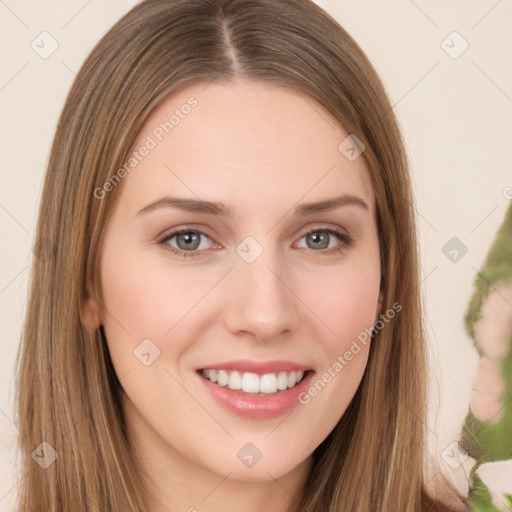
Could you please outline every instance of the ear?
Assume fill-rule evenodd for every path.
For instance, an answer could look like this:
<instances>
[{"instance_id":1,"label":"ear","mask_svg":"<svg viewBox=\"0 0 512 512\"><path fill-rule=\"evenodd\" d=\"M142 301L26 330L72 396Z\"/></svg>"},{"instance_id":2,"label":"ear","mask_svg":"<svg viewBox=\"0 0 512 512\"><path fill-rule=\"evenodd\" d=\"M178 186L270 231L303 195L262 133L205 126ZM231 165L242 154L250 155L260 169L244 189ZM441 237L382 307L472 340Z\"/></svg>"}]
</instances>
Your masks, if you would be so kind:
<instances>
[{"instance_id":1,"label":"ear","mask_svg":"<svg viewBox=\"0 0 512 512\"><path fill-rule=\"evenodd\" d=\"M102 325L103 321L103 317L100 305L96 299L89 286L88 285L85 297L82 299L81 312L81 320L83 325L89 330L95 331L97 329Z\"/></svg>"}]
</instances>

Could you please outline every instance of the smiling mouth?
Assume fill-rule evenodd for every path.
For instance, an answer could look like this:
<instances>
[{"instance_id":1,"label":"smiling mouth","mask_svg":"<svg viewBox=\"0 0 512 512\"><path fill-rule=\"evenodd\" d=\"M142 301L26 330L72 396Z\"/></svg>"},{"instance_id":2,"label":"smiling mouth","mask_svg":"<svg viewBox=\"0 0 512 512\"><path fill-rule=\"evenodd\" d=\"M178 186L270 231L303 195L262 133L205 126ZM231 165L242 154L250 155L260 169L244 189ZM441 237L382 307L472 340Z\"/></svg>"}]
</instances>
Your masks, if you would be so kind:
<instances>
[{"instance_id":1,"label":"smiling mouth","mask_svg":"<svg viewBox=\"0 0 512 512\"><path fill-rule=\"evenodd\" d=\"M301 371L283 371L275 373L257 374L258 373L210 369L202 369L197 371L203 378L221 387L226 387L234 391L253 396L265 396L274 395L292 388L299 384L311 370Z\"/></svg>"}]
</instances>

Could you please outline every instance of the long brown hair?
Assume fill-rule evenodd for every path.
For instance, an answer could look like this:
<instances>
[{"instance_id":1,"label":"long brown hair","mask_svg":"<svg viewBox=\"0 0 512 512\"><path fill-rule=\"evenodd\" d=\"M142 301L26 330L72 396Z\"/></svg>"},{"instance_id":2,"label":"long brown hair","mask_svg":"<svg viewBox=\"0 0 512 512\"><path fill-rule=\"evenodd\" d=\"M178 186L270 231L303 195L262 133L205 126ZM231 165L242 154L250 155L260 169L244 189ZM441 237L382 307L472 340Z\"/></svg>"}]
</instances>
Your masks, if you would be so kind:
<instances>
[{"instance_id":1,"label":"long brown hair","mask_svg":"<svg viewBox=\"0 0 512 512\"><path fill-rule=\"evenodd\" d=\"M419 285L419 271L412 196L408 166L399 129L392 108L376 72L358 45L334 19L309 0L147 0L134 7L99 41L76 76L61 114L51 151L40 206L30 293L22 342L18 356L17 419L22 460L19 505L22 512L146 511L151 487L140 474L134 452L127 438L120 398L122 385L112 366L102 329L91 332L82 323L81 310L89 285L98 302L101 298L98 267L102 236L120 186L98 200L93 193L123 166L144 121L166 96L193 82L230 81L240 77L288 87L324 105L349 133L361 140L376 196L382 271L383 312L396 302L403 306L400 315L375 334L364 376L356 395L336 427L313 453L313 465L303 492L295 501L299 512L413 512L445 509L426 493L424 470L425 455L426 359ZM59 457L45 469L33 461L36 448L44 453Z\"/></svg>"}]
</instances>

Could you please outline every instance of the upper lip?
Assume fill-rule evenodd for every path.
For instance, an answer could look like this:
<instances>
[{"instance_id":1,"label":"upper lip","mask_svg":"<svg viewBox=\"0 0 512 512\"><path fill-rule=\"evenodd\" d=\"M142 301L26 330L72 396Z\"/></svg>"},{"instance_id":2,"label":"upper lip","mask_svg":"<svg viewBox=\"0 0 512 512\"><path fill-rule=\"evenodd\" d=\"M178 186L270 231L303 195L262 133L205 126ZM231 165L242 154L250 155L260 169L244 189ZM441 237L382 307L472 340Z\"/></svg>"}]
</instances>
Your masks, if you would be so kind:
<instances>
[{"instance_id":1,"label":"upper lip","mask_svg":"<svg viewBox=\"0 0 512 512\"><path fill-rule=\"evenodd\" d=\"M243 360L232 360L223 362L205 365L197 369L198 371L204 369L227 370L238 371L243 373L248 372L254 373L262 375L268 373L277 373L283 371L289 372L294 371L306 371L312 369L306 365L284 360L261 361Z\"/></svg>"}]
</instances>

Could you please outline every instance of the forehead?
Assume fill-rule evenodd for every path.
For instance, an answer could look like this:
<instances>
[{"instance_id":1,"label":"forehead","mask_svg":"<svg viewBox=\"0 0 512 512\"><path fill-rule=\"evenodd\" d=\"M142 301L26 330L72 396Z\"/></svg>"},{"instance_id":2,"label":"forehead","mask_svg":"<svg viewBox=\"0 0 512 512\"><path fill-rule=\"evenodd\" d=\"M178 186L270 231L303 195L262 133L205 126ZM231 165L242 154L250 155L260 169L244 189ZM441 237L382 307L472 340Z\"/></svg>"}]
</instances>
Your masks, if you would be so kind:
<instances>
[{"instance_id":1,"label":"forehead","mask_svg":"<svg viewBox=\"0 0 512 512\"><path fill-rule=\"evenodd\" d=\"M215 200L232 199L242 206L248 201L258 199L265 202L267 206L278 205L283 201L291 205L302 199L311 201L345 193L359 195L373 208L373 191L364 158L350 160L339 150L340 143L349 135L327 109L311 98L292 89L260 82L239 81L228 83L194 83L169 96L153 111L140 132L132 149L139 153L139 159L122 186L128 188L123 194L143 196L148 200L169 192ZM138 151L145 146L148 150Z\"/></svg>"}]
</instances>

